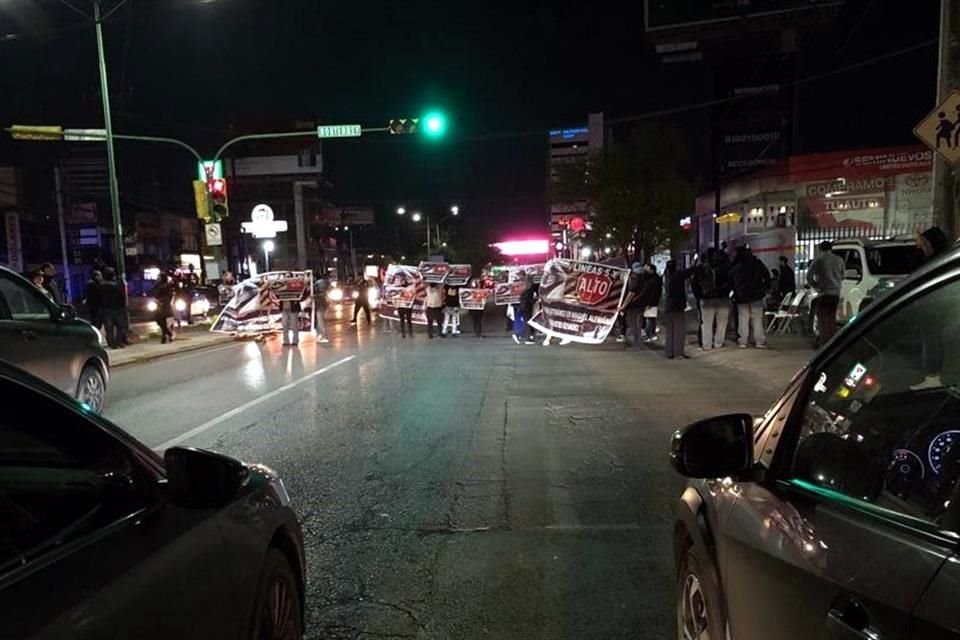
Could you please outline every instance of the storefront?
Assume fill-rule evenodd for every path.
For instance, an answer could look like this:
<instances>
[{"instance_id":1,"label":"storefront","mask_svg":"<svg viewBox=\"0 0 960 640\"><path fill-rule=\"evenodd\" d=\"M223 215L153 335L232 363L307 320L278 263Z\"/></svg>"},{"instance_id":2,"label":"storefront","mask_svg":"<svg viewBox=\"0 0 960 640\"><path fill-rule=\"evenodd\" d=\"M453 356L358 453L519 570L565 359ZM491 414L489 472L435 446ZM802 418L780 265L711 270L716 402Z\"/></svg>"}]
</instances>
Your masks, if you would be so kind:
<instances>
[{"instance_id":1,"label":"storefront","mask_svg":"<svg viewBox=\"0 0 960 640\"><path fill-rule=\"evenodd\" d=\"M730 245L748 243L765 262L773 264L781 254L801 263L813 256L813 247L821 241L848 238L883 238L915 233L932 225L932 152L923 147L910 146L790 156L782 165L769 168L725 186L721 193L721 211L715 214L715 193L701 195L697 200L701 248L724 242Z\"/></svg>"}]
</instances>

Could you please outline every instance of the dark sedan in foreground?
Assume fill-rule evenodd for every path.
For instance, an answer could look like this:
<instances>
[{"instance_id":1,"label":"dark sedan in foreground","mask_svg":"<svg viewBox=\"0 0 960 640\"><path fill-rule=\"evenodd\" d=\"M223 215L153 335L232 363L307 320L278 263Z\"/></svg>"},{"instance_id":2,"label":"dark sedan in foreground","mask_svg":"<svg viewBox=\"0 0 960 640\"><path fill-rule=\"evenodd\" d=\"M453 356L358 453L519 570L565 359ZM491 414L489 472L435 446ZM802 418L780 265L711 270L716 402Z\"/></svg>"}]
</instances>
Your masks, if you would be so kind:
<instances>
[{"instance_id":1,"label":"dark sedan in foreground","mask_svg":"<svg viewBox=\"0 0 960 640\"><path fill-rule=\"evenodd\" d=\"M0 638L32 639L175 638L292 640L303 635L304 560L301 531L281 480L270 469L206 451L175 447L167 450L163 458L53 387L0 362L0 396L7 400L0 427Z\"/></svg>"},{"instance_id":2,"label":"dark sedan in foreground","mask_svg":"<svg viewBox=\"0 0 960 640\"><path fill-rule=\"evenodd\" d=\"M960 251L954 250L920 270L853 320L792 381L783 395L764 416L726 415L697 422L674 434L671 451L671 464L691 480L682 496L675 525L674 544L678 583L677 614L679 639L871 640L960 638L960 493Z\"/></svg>"}]
</instances>

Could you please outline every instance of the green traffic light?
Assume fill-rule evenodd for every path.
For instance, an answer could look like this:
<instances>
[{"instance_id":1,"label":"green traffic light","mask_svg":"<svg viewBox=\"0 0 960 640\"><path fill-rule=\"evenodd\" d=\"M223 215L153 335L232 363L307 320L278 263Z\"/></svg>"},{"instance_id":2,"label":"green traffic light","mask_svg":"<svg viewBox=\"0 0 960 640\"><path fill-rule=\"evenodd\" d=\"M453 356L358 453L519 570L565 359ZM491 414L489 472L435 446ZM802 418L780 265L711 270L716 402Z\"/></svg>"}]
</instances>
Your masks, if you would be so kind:
<instances>
[{"instance_id":1,"label":"green traffic light","mask_svg":"<svg viewBox=\"0 0 960 640\"><path fill-rule=\"evenodd\" d=\"M423 129L424 134L429 137L436 138L442 137L446 133L447 123L445 115L440 112L430 112L422 117Z\"/></svg>"}]
</instances>

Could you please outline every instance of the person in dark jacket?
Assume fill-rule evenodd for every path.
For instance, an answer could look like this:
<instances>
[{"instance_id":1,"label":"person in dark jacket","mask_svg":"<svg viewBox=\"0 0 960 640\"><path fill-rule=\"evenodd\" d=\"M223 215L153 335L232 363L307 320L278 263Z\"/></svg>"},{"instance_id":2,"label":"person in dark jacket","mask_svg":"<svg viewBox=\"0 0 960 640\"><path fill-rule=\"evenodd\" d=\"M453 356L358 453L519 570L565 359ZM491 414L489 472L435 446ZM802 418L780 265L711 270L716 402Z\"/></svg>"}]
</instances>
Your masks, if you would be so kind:
<instances>
[{"instance_id":1,"label":"person in dark jacket","mask_svg":"<svg viewBox=\"0 0 960 640\"><path fill-rule=\"evenodd\" d=\"M371 310L369 300L369 286L365 279L361 278L356 283L358 296L354 302L354 307L353 318L350 324L357 324L357 319L361 308L365 315L368 326L371 322Z\"/></svg>"},{"instance_id":2,"label":"person in dark jacket","mask_svg":"<svg viewBox=\"0 0 960 640\"><path fill-rule=\"evenodd\" d=\"M625 318L626 328L623 332L624 338L628 333L632 336L631 341L632 347L639 347L642 342L643 304L641 297L645 282L649 276L645 272L640 262L634 262L631 266L631 272L628 279L626 296L622 306L622 312Z\"/></svg>"},{"instance_id":3,"label":"person in dark jacket","mask_svg":"<svg viewBox=\"0 0 960 640\"><path fill-rule=\"evenodd\" d=\"M642 314L644 323L643 330L646 342L656 340L658 307L662 295L663 283L662 279L651 262L646 262L643 266L644 278L642 282L639 297L639 303L643 310Z\"/></svg>"},{"instance_id":4,"label":"person in dark jacket","mask_svg":"<svg viewBox=\"0 0 960 640\"><path fill-rule=\"evenodd\" d=\"M790 266L788 258L782 255L779 259L779 271L778 292L781 299L789 293L792 297L796 291L796 279L794 270Z\"/></svg>"},{"instance_id":5,"label":"person in dark jacket","mask_svg":"<svg viewBox=\"0 0 960 640\"><path fill-rule=\"evenodd\" d=\"M686 333L685 326L685 312L687 301L685 283L686 278L683 270L678 269L675 260L670 260L667 264L664 276L664 284L665 292L664 301L666 316L665 354L668 359L681 358L686 358L684 351Z\"/></svg>"},{"instance_id":6,"label":"person in dark jacket","mask_svg":"<svg viewBox=\"0 0 960 640\"><path fill-rule=\"evenodd\" d=\"M162 273L158 283L154 288L152 292L157 308L154 314L154 319L161 331L161 343L165 344L173 341L174 337L170 327L170 320L173 316L173 303L175 292L174 286L171 281L168 273Z\"/></svg>"},{"instance_id":7,"label":"person in dark jacket","mask_svg":"<svg viewBox=\"0 0 960 640\"><path fill-rule=\"evenodd\" d=\"M949 241L944 231L935 226L929 228L917 236L917 244L923 255L921 265L946 252L949 248Z\"/></svg>"},{"instance_id":8,"label":"person in dark jacket","mask_svg":"<svg viewBox=\"0 0 960 640\"><path fill-rule=\"evenodd\" d=\"M736 248L736 257L730 269L730 280L733 288L734 300L737 304L738 316L739 348L747 348L749 344L750 332L752 326L754 342L757 348L766 348L767 344L763 324L763 301L771 281L769 272L764 264L745 245Z\"/></svg>"},{"instance_id":9,"label":"person in dark jacket","mask_svg":"<svg viewBox=\"0 0 960 640\"><path fill-rule=\"evenodd\" d=\"M100 289L103 279L101 271L94 269L91 274L91 278L87 283L84 300L90 319L91 325L99 329L103 325L102 315Z\"/></svg>"},{"instance_id":10,"label":"person in dark jacket","mask_svg":"<svg viewBox=\"0 0 960 640\"><path fill-rule=\"evenodd\" d=\"M730 312L730 296L731 288L728 263L719 251L712 247L706 251L701 262L695 269L694 278L700 292L702 348L707 351L717 348L723 348L725 341Z\"/></svg>"},{"instance_id":11,"label":"person in dark jacket","mask_svg":"<svg viewBox=\"0 0 960 640\"><path fill-rule=\"evenodd\" d=\"M110 348L123 348L126 343L126 337L124 332L126 309L126 297L125 293L116 279L116 272L108 267L104 274L104 280L101 285L100 294L102 316L107 343Z\"/></svg>"},{"instance_id":12,"label":"person in dark jacket","mask_svg":"<svg viewBox=\"0 0 960 640\"><path fill-rule=\"evenodd\" d=\"M521 294L519 303L516 311L519 315L520 320L519 323L515 322L514 333L514 341L519 344L522 339L526 338L526 344L535 344L531 328L527 324L533 315L535 306L537 291L531 276L527 275L524 282L524 288Z\"/></svg>"},{"instance_id":13,"label":"person in dark jacket","mask_svg":"<svg viewBox=\"0 0 960 640\"><path fill-rule=\"evenodd\" d=\"M49 262L42 264L41 268L44 278L43 286L48 292L50 297L56 304L61 305L66 302L64 297L55 278L56 272L54 265Z\"/></svg>"}]
</instances>

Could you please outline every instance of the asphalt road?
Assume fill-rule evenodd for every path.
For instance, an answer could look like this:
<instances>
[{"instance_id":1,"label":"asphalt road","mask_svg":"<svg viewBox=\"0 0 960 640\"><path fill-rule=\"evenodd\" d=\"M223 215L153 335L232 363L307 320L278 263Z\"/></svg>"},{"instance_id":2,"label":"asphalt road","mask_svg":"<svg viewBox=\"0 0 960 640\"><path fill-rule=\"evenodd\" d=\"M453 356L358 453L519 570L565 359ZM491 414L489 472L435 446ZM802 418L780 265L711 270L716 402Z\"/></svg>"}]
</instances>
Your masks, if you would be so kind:
<instances>
[{"instance_id":1,"label":"asphalt road","mask_svg":"<svg viewBox=\"0 0 960 640\"><path fill-rule=\"evenodd\" d=\"M262 462L280 471L303 521L308 553L307 638L561 639L674 638L674 581L670 541L672 509L683 484L666 463L669 435L675 427L712 413L765 410L805 354L734 350L686 361L667 361L651 350L625 351L619 346L518 346L504 337L401 340L399 333L338 325L333 344L282 348L277 341L236 343L115 370L109 391L107 415L154 448L180 444L212 448L245 460Z\"/></svg>"}]
</instances>

